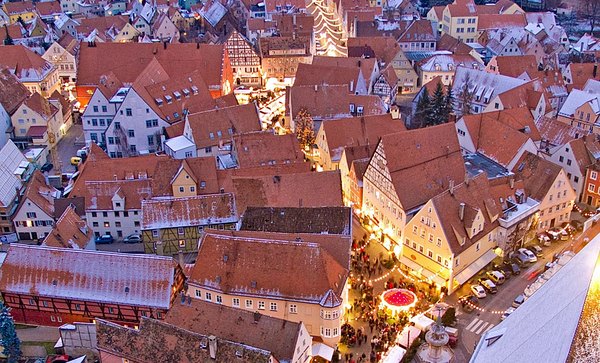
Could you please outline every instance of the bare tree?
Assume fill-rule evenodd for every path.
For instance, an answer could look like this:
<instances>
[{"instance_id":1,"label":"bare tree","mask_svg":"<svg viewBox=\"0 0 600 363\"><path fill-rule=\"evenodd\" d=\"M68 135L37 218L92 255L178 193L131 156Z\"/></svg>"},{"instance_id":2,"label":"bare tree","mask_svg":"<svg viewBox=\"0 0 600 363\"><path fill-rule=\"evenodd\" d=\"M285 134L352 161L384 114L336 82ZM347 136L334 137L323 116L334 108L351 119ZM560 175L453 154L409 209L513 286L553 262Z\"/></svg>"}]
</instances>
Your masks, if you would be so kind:
<instances>
[{"instance_id":1,"label":"bare tree","mask_svg":"<svg viewBox=\"0 0 600 363\"><path fill-rule=\"evenodd\" d=\"M474 87L472 90L472 81L469 73L467 73L462 84L458 93L457 102L458 100L458 108L460 112L461 116L471 114L472 112L471 110L474 97Z\"/></svg>"},{"instance_id":2,"label":"bare tree","mask_svg":"<svg viewBox=\"0 0 600 363\"><path fill-rule=\"evenodd\" d=\"M591 29L591 33L593 33L596 25L600 20L600 0L578 0L578 14L581 19L587 21L589 24Z\"/></svg>"}]
</instances>

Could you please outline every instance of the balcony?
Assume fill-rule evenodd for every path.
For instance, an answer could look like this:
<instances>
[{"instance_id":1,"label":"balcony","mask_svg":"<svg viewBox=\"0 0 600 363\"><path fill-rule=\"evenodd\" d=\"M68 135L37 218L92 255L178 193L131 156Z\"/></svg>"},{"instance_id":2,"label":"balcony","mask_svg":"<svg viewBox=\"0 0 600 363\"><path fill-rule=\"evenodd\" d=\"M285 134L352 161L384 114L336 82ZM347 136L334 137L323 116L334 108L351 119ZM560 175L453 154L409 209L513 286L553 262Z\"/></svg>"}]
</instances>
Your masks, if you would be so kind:
<instances>
[{"instance_id":1,"label":"balcony","mask_svg":"<svg viewBox=\"0 0 600 363\"><path fill-rule=\"evenodd\" d=\"M539 210L539 202L531 198L527 198L524 202L520 204L509 202L510 207L504 210L503 210L502 214L499 219L500 225L505 228L509 228L514 225L525 219Z\"/></svg>"}]
</instances>

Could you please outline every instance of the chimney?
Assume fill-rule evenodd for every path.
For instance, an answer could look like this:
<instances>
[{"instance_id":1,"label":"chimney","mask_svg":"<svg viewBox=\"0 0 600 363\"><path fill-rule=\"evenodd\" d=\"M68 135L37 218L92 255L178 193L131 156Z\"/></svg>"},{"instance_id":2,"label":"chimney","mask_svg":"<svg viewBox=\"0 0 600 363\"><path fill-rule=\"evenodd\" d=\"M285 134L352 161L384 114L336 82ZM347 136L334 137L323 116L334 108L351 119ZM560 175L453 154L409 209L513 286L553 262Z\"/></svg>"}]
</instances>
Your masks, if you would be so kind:
<instances>
[{"instance_id":1,"label":"chimney","mask_svg":"<svg viewBox=\"0 0 600 363\"><path fill-rule=\"evenodd\" d=\"M459 217L462 222L464 219L465 203L463 203L461 202L459 206Z\"/></svg>"},{"instance_id":2,"label":"chimney","mask_svg":"<svg viewBox=\"0 0 600 363\"><path fill-rule=\"evenodd\" d=\"M212 335L211 335L208 337L209 349L210 358L212 359L216 359L217 345L217 340L216 336Z\"/></svg>"},{"instance_id":3,"label":"chimney","mask_svg":"<svg viewBox=\"0 0 600 363\"><path fill-rule=\"evenodd\" d=\"M166 50L167 48L167 41L164 41L163 44L163 49Z\"/></svg>"},{"instance_id":4,"label":"chimney","mask_svg":"<svg viewBox=\"0 0 600 363\"><path fill-rule=\"evenodd\" d=\"M597 63L594 63L593 72L593 77L595 80L597 73L597 67L598 69Z\"/></svg>"},{"instance_id":5,"label":"chimney","mask_svg":"<svg viewBox=\"0 0 600 363\"><path fill-rule=\"evenodd\" d=\"M314 91L317 92L318 90L318 85L315 84L314 87Z\"/></svg>"},{"instance_id":6,"label":"chimney","mask_svg":"<svg viewBox=\"0 0 600 363\"><path fill-rule=\"evenodd\" d=\"M253 314L254 322L254 323L258 323L258 321L259 321L261 317L261 313L257 311Z\"/></svg>"},{"instance_id":7,"label":"chimney","mask_svg":"<svg viewBox=\"0 0 600 363\"><path fill-rule=\"evenodd\" d=\"M514 182L515 182L514 178L510 178L509 182L510 188L510 189L514 189Z\"/></svg>"},{"instance_id":8,"label":"chimney","mask_svg":"<svg viewBox=\"0 0 600 363\"><path fill-rule=\"evenodd\" d=\"M455 183L454 185L454 180L450 180L449 183L449 189L450 195L453 195L454 191Z\"/></svg>"},{"instance_id":9,"label":"chimney","mask_svg":"<svg viewBox=\"0 0 600 363\"><path fill-rule=\"evenodd\" d=\"M350 92L354 92L354 80L351 80L350 83Z\"/></svg>"}]
</instances>

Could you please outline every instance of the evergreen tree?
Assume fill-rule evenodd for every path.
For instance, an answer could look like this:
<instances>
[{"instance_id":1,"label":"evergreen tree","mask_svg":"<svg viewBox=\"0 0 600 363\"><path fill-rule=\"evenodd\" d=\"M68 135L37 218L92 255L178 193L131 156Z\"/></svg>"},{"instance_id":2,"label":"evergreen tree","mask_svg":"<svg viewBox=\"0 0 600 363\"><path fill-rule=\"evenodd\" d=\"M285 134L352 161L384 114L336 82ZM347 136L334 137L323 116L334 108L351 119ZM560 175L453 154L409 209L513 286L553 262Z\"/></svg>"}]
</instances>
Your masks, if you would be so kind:
<instances>
[{"instance_id":1,"label":"evergreen tree","mask_svg":"<svg viewBox=\"0 0 600 363\"><path fill-rule=\"evenodd\" d=\"M429 125L436 125L448 122L447 121L446 108L444 92L443 86L441 82L438 82L435 90L433 94L432 105L432 109L430 121Z\"/></svg>"},{"instance_id":2,"label":"evergreen tree","mask_svg":"<svg viewBox=\"0 0 600 363\"><path fill-rule=\"evenodd\" d=\"M16 333L14 322L12 317L10 314L10 309L0 302L0 342L4 348L3 353L7 358L7 363L16 363L22 354L20 347L21 343Z\"/></svg>"},{"instance_id":3,"label":"evergreen tree","mask_svg":"<svg viewBox=\"0 0 600 363\"><path fill-rule=\"evenodd\" d=\"M431 103L430 99L429 94L425 87L421 96L418 100L417 105L414 116L415 120L414 124L421 128L427 126L427 119L429 118L429 114L431 109Z\"/></svg>"},{"instance_id":4,"label":"evergreen tree","mask_svg":"<svg viewBox=\"0 0 600 363\"><path fill-rule=\"evenodd\" d=\"M296 136L303 150L309 151L316 139L313 120L310 114L303 108L296 117L295 122L295 130Z\"/></svg>"},{"instance_id":5,"label":"evergreen tree","mask_svg":"<svg viewBox=\"0 0 600 363\"><path fill-rule=\"evenodd\" d=\"M14 45L13 39L10 37L6 23L4 26L6 34L5 40L4 41L4 45Z\"/></svg>"}]
</instances>

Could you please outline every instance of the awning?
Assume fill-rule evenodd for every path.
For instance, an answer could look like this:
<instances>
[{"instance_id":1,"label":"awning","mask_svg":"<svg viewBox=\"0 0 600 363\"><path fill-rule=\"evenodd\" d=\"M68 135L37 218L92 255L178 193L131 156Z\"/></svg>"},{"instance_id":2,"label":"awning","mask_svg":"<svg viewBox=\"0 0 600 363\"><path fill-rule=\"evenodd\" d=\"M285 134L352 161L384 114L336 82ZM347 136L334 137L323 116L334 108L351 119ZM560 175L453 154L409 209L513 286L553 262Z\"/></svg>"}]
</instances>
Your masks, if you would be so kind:
<instances>
[{"instance_id":1,"label":"awning","mask_svg":"<svg viewBox=\"0 0 600 363\"><path fill-rule=\"evenodd\" d=\"M382 362L385 363L400 363L403 358L406 352L406 350L398 346L395 346L383 357Z\"/></svg>"},{"instance_id":2,"label":"awning","mask_svg":"<svg viewBox=\"0 0 600 363\"><path fill-rule=\"evenodd\" d=\"M333 348L323 343L316 343L312 345L312 355L313 357L318 356L328 361L331 361L333 356L334 350Z\"/></svg>"},{"instance_id":3,"label":"awning","mask_svg":"<svg viewBox=\"0 0 600 363\"><path fill-rule=\"evenodd\" d=\"M400 262L408 267L419 275L419 274L427 278L431 278L436 284L444 286L446 284L446 280L437 274L426 269L406 256L400 256Z\"/></svg>"},{"instance_id":4,"label":"awning","mask_svg":"<svg viewBox=\"0 0 600 363\"><path fill-rule=\"evenodd\" d=\"M462 271L453 278L458 282L459 285L465 284L464 283L478 272L484 267L498 256L493 249L488 251L484 254L478 259Z\"/></svg>"}]
</instances>

